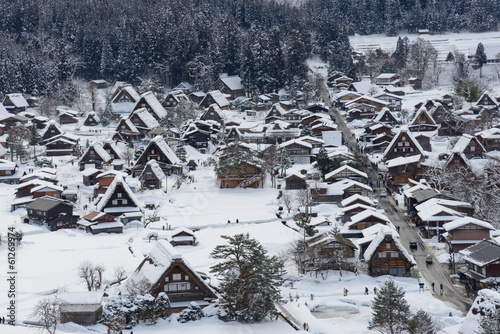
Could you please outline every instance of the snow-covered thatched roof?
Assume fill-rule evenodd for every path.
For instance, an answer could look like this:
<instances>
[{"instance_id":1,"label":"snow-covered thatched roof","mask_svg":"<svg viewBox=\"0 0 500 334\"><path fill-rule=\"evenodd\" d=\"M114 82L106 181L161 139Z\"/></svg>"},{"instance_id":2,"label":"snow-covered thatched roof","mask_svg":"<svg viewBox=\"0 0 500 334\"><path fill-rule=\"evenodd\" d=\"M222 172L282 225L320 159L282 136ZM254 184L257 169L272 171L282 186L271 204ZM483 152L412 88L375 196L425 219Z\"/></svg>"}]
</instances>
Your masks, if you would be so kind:
<instances>
[{"instance_id":1,"label":"snow-covered thatched roof","mask_svg":"<svg viewBox=\"0 0 500 334\"><path fill-rule=\"evenodd\" d=\"M412 264L415 266L416 262L414 259L403 246L399 237L396 231L387 229L383 229L378 232L373 240L368 247L363 255L365 260L366 261L370 261L375 252L379 247L381 243L385 240L387 236L391 237L394 243L403 256Z\"/></svg>"},{"instance_id":2,"label":"snow-covered thatched roof","mask_svg":"<svg viewBox=\"0 0 500 334\"><path fill-rule=\"evenodd\" d=\"M128 196L132 202L126 205L130 207L133 206L137 207L142 212L142 205L137 198L123 178L122 175L118 174L111 183L106 191L100 199L96 206L96 211L102 211L111 198L111 196L115 193L117 185L121 185Z\"/></svg>"},{"instance_id":3,"label":"snow-covered thatched roof","mask_svg":"<svg viewBox=\"0 0 500 334\"><path fill-rule=\"evenodd\" d=\"M150 107L157 117L157 119L161 119L167 116L167 112L166 111L156 97L152 92L149 91L141 95L141 99L144 99L145 101Z\"/></svg>"},{"instance_id":4,"label":"snow-covered thatched roof","mask_svg":"<svg viewBox=\"0 0 500 334\"><path fill-rule=\"evenodd\" d=\"M134 114L138 116L139 118L145 125L149 130L154 129L160 126L157 120L150 114L146 108L141 108L136 110L131 114L130 119Z\"/></svg>"}]
</instances>

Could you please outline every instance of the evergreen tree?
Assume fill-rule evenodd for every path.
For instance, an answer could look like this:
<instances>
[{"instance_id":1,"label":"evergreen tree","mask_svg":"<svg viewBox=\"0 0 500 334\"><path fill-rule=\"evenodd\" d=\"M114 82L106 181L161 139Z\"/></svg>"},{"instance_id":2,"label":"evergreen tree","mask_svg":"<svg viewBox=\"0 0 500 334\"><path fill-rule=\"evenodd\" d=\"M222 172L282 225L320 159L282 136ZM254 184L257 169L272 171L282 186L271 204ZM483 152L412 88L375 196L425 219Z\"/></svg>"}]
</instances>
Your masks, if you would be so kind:
<instances>
[{"instance_id":1,"label":"evergreen tree","mask_svg":"<svg viewBox=\"0 0 500 334\"><path fill-rule=\"evenodd\" d=\"M310 127L306 125L306 126L303 127L300 134L301 137L306 136L312 136L313 134L313 133Z\"/></svg>"},{"instance_id":2,"label":"evergreen tree","mask_svg":"<svg viewBox=\"0 0 500 334\"><path fill-rule=\"evenodd\" d=\"M292 164L291 159L286 148L281 148L279 151L278 164L281 170L281 175L285 175L286 174L286 170L291 167Z\"/></svg>"},{"instance_id":3,"label":"evergreen tree","mask_svg":"<svg viewBox=\"0 0 500 334\"><path fill-rule=\"evenodd\" d=\"M406 66L407 59L408 55L408 46L409 42L408 37L405 36L404 38L399 37L397 42L396 49L392 56L394 58L395 62L395 66L398 68L405 68Z\"/></svg>"},{"instance_id":4,"label":"evergreen tree","mask_svg":"<svg viewBox=\"0 0 500 334\"><path fill-rule=\"evenodd\" d=\"M318 168L321 174L323 181L325 181L325 178L326 174L327 174L333 170L332 161L328 155L328 154L324 148L323 146L319 151L316 160L317 164L317 168Z\"/></svg>"},{"instance_id":5,"label":"evergreen tree","mask_svg":"<svg viewBox=\"0 0 500 334\"><path fill-rule=\"evenodd\" d=\"M190 303L188 307L180 312L177 320L182 323L186 323L187 322L200 320L203 316L203 314L200 306L194 301Z\"/></svg>"},{"instance_id":6,"label":"evergreen tree","mask_svg":"<svg viewBox=\"0 0 500 334\"><path fill-rule=\"evenodd\" d=\"M269 257L264 247L247 233L221 237L228 242L224 245L218 245L211 253L212 258L222 261L211 267L211 271L219 277L221 294L221 311L218 316L224 320L248 323L260 322L268 316L277 315L274 303L280 301L280 287L283 283L284 267L283 263L275 256Z\"/></svg>"},{"instance_id":7,"label":"evergreen tree","mask_svg":"<svg viewBox=\"0 0 500 334\"><path fill-rule=\"evenodd\" d=\"M178 144L180 145L177 145L175 153L177 157L182 161L180 162L186 162L186 159L187 153L185 149L183 144L181 143Z\"/></svg>"},{"instance_id":8,"label":"evergreen tree","mask_svg":"<svg viewBox=\"0 0 500 334\"><path fill-rule=\"evenodd\" d=\"M408 326L408 330L410 334L432 334L436 333L435 325L430 315L426 312L421 309L414 315L413 315L409 322Z\"/></svg>"},{"instance_id":9,"label":"evergreen tree","mask_svg":"<svg viewBox=\"0 0 500 334\"><path fill-rule=\"evenodd\" d=\"M479 329L477 333L480 334L495 334L500 333L500 310L496 308L491 309L493 310L488 311L485 315L481 317Z\"/></svg>"},{"instance_id":10,"label":"evergreen tree","mask_svg":"<svg viewBox=\"0 0 500 334\"><path fill-rule=\"evenodd\" d=\"M479 67L480 71L480 77L482 77L482 69L483 65L487 63L487 55L486 55L484 47L482 43L479 43L476 50L475 57L474 55L475 60Z\"/></svg>"},{"instance_id":11,"label":"evergreen tree","mask_svg":"<svg viewBox=\"0 0 500 334\"><path fill-rule=\"evenodd\" d=\"M401 287L397 287L392 279L388 279L380 286L372 304L372 318L370 321L368 329L384 334L396 334L405 332L408 327L408 321L410 317L410 312L408 303L405 298L405 293Z\"/></svg>"},{"instance_id":12,"label":"evergreen tree","mask_svg":"<svg viewBox=\"0 0 500 334\"><path fill-rule=\"evenodd\" d=\"M35 124L33 124L30 129L30 138L29 145L33 146L33 157L36 157L35 147L42 141L42 138L39 133L37 129Z\"/></svg>"},{"instance_id":13,"label":"evergreen tree","mask_svg":"<svg viewBox=\"0 0 500 334\"><path fill-rule=\"evenodd\" d=\"M169 316L171 311L171 307L169 299L165 292L160 292L156 298L155 301L154 311L156 319L161 317L161 318L165 319Z\"/></svg>"}]
</instances>

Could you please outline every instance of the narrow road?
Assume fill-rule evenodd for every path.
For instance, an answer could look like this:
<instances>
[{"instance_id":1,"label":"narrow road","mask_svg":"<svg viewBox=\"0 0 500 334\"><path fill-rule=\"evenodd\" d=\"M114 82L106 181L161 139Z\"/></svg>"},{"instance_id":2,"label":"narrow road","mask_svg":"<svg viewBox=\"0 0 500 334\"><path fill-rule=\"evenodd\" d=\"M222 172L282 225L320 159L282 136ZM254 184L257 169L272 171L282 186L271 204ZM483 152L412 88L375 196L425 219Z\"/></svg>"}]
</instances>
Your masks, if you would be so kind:
<instances>
[{"instance_id":1,"label":"narrow road","mask_svg":"<svg viewBox=\"0 0 500 334\"><path fill-rule=\"evenodd\" d=\"M409 251L409 241L416 241L418 244L418 249L410 252L417 263L417 269L428 283L430 290L432 282L435 282L434 296L439 299L451 303L465 314L467 313L473 301L471 298L467 298L454 287L449 274L427 248L425 244L421 239L412 223L407 220L394 201L391 196L387 197L379 197L380 207L384 210L386 215L395 226L400 226L399 234L404 247ZM336 108L332 107L329 112L334 115L336 123L344 138L346 145L353 151L357 151L357 143L350 130L347 126L344 119L340 114ZM368 173L369 177L373 182L375 192L379 194L383 188L375 185L382 185L382 180L378 180L378 173L374 171L371 167L368 167ZM427 265L426 258L430 253L433 257L433 264ZM444 285L443 295L440 294L440 284Z\"/></svg>"},{"instance_id":2,"label":"narrow road","mask_svg":"<svg viewBox=\"0 0 500 334\"><path fill-rule=\"evenodd\" d=\"M412 223L408 223L404 216L397 207L391 196L379 198L379 203L382 209L384 209L386 215L394 225L400 227L399 236L404 246L414 258L417 263L418 270L423 277L428 283L427 288L432 289L431 284L435 283L434 293L435 297L443 301L449 302L453 304L460 310L466 314L471 306L472 299L467 298L457 291L452 282L448 273L427 248L425 244L421 239ZM416 241L418 245L418 249L413 251L409 250L409 241ZM433 259L433 264L427 264L426 259L427 255L432 255ZM440 284L443 284L444 287L442 296L440 293Z\"/></svg>"}]
</instances>

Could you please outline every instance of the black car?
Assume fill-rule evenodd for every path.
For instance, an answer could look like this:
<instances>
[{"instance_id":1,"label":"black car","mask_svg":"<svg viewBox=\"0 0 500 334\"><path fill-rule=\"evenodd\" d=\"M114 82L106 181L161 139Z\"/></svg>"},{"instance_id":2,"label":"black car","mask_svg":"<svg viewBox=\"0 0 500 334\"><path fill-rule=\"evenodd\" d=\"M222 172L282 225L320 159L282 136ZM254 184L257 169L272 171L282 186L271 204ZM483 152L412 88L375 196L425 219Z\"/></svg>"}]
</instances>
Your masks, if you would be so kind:
<instances>
[{"instance_id":1,"label":"black car","mask_svg":"<svg viewBox=\"0 0 500 334\"><path fill-rule=\"evenodd\" d=\"M418 246L417 248L417 242L411 242L409 243L410 249L415 250L417 250Z\"/></svg>"}]
</instances>

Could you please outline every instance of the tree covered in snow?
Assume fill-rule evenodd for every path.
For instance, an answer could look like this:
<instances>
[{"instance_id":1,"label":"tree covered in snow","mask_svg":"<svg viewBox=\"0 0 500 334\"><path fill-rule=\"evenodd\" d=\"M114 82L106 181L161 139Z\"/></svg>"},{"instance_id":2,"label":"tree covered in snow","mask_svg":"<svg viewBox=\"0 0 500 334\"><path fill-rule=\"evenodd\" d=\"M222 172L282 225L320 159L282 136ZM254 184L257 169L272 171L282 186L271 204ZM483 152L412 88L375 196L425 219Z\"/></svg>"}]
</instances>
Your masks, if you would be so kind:
<instances>
[{"instance_id":1,"label":"tree covered in snow","mask_svg":"<svg viewBox=\"0 0 500 334\"><path fill-rule=\"evenodd\" d=\"M492 310L488 310L485 315L481 316L479 327L478 331L475 333L480 334L493 334L500 333L500 309L496 308L492 308Z\"/></svg>"},{"instance_id":2,"label":"tree covered in snow","mask_svg":"<svg viewBox=\"0 0 500 334\"><path fill-rule=\"evenodd\" d=\"M436 327L434 322L430 314L421 309L417 313L413 315L409 321L408 328L408 332L411 334L433 334L437 332Z\"/></svg>"},{"instance_id":3,"label":"tree covered in snow","mask_svg":"<svg viewBox=\"0 0 500 334\"><path fill-rule=\"evenodd\" d=\"M190 303L188 307L180 312L177 320L182 323L186 323L187 322L200 320L203 316L203 314L200 306L194 301Z\"/></svg>"},{"instance_id":4,"label":"tree covered in snow","mask_svg":"<svg viewBox=\"0 0 500 334\"><path fill-rule=\"evenodd\" d=\"M273 316L277 313L274 304L280 300L280 287L283 282L284 269L282 261L275 256L268 256L265 248L247 233L221 237L228 242L224 245L218 245L211 253L211 257L222 261L211 267L211 272L217 276L220 282L219 286L221 293L221 297L219 317L224 320L248 323L260 322L269 316Z\"/></svg>"},{"instance_id":5,"label":"tree covered in snow","mask_svg":"<svg viewBox=\"0 0 500 334\"><path fill-rule=\"evenodd\" d=\"M369 329L384 334L391 334L404 333L408 327L408 321L411 314L409 309L409 305L405 298L405 293L401 287L396 286L392 279L388 279L379 288L374 298L372 305L372 318L369 323Z\"/></svg>"},{"instance_id":6,"label":"tree covered in snow","mask_svg":"<svg viewBox=\"0 0 500 334\"><path fill-rule=\"evenodd\" d=\"M183 144L181 143L178 145L177 146L175 152L176 156L182 161L180 162L186 162L186 159L187 153L185 149Z\"/></svg>"},{"instance_id":7,"label":"tree covered in snow","mask_svg":"<svg viewBox=\"0 0 500 334\"><path fill-rule=\"evenodd\" d=\"M485 52L484 45L481 43L479 43L476 50L474 57L476 62L479 67L480 71L480 77L482 77L482 69L483 65L487 63L487 56Z\"/></svg>"},{"instance_id":8,"label":"tree covered in snow","mask_svg":"<svg viewBox=\"0 0 500 334\"><path fill-rule=\"evenodd\" d=\"M168 297L165 292L160 292L156 298L155 303L154 311L156 319L161 318L165 319L166 318L170 315L171 309L170 301Z\"/></svg>"}]
</instances>

